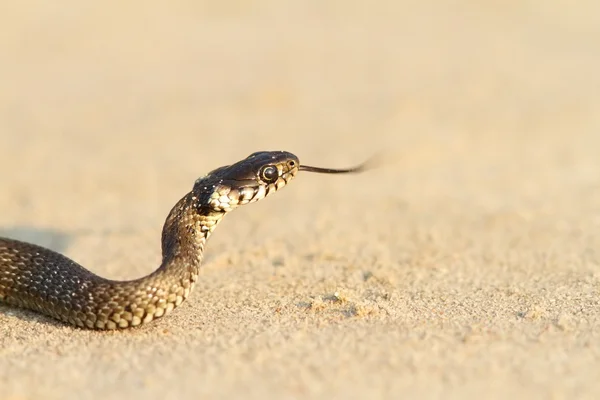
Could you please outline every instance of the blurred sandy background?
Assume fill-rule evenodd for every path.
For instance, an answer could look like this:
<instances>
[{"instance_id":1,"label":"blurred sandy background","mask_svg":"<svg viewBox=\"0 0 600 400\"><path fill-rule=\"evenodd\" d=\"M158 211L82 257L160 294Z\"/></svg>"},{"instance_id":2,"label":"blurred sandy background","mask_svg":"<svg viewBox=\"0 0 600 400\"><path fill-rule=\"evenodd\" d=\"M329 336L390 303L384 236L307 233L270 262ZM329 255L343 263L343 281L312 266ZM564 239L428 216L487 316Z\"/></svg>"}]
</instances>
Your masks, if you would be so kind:
<instances>
[{"instance_id":1,"label":"blurred sandy background","mask_svg":"<svg viewBox=\"0 0 600 400\"><path fill-rule=\"evenodd\" d=\"M201 282L188 302L168 317L141 329L107 334L77 330L33 313L0 306L0 400L34 399L375 398L599 398L600 386L600 7L596 1L482 1L428 2L262 1L90 2L3 1L0 10L0 234L38 243L63 252L102 276L124 279L144 275L158 266L160 228L170 208L203 173L261 150L292 150L304 163L344 168L386 148L396 162L386 168L357 177L302 175L280 194L230 215L211 239Z\"/></svg>"}]
</instances>

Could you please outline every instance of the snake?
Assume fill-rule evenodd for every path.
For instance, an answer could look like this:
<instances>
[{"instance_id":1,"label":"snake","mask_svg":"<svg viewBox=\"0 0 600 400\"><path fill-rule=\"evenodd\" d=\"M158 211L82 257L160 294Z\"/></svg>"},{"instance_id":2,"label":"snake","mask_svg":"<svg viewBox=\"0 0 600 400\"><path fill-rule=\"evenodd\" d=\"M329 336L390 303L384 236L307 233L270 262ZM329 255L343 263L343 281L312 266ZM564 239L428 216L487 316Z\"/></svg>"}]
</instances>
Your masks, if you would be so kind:
<instances>
[{"instance_id":1,"label":"snake","mask_svg":"<svg viewBox=\"0 0 600 400\"><path fill-rule=\"evenodd\" d=\"M140 326L167 315L186 300L197 283L207 241L223 217L238 207L259 201L283 188L301 171L332 174L355 173L366 170L367 162L344 170L301 165L297 156L285 151L259 151L237 162L215 169L195 181L193 188L174 205L164 222L161 238L162 256L160 266L153 272L141 278L130 280L111 280L98 276L64 255L32 243L0 237L0 303L36 312L80 328L100 330L114 330Z\"/></svg>"}]
</instances>

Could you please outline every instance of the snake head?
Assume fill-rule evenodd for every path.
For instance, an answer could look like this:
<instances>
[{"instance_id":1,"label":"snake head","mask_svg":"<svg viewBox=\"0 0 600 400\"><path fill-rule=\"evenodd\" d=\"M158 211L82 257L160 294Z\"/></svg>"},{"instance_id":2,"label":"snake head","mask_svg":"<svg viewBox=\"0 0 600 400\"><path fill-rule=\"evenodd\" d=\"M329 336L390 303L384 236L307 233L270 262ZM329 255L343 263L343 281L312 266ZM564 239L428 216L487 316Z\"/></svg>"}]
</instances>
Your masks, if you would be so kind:
<instances>
[{"instance_id":1,"label":"snake head","mask_svg":"<svg viewBox=\"0 0 600 400\"><path fill-rule=\"evenodd\" d=\"M241 205L258 201L280 189L294 178L299 169L299 160L295 155L284 151L264 151L254 153L242 160L234 164L221 167L210 172L205 176L196 181L193 192L202 197L200 204L206 205L217 212L228 212Z\"/></svg>"}]
</instances>

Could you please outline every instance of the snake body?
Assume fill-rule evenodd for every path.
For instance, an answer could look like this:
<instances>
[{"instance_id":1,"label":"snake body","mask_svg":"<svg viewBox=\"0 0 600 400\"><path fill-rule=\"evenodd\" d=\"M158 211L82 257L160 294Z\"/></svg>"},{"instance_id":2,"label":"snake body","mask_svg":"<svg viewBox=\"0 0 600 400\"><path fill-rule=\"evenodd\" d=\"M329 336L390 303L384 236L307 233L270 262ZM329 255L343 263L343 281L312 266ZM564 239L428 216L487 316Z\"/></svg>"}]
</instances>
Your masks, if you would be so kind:
<instances>
[{"instance_id":1,"label":"snake body","mask_svg":"<svg viewBox=\"0 0 600 400\"><path fill-rule=\"evenodd\" d=\"M0 302L32 310L81 328L98 329L116 329L138 326L164 316L180 305L189 296L197 282L206 242L218 224L227 213L240 206L258 201L280 189L293 179L300 170L327 173L344 173L361 171L363 166L340 170L301 166L297 157L289 152L256 152L239 162L219 168L196 180L192 190L176 203L166 218L162 232L162 261L157 270L142 278L126 281L109 280L96 275L65 256L40 246L6 238L0 238Z\"/></svg>"}]
</instances>

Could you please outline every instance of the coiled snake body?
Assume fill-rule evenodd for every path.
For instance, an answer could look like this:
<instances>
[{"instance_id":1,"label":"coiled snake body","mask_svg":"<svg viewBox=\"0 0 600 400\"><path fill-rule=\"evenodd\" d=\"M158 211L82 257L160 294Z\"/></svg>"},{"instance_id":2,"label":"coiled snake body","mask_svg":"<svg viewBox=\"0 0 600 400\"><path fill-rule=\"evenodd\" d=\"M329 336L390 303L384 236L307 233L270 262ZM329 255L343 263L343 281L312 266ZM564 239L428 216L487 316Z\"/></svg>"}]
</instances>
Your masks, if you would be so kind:
<instances>
[{"instance_id":1,"label":"coiled snake body","mask_svg":"<svg viewBox=\"0 0 600 400\"><path fill-rule=\"evenodd\" d=\"M300 165L297 157L291 153L278 151L274 152L258 152L234 164L216 169L195 182L193 189L176 204L167 216L162 233L162 263L157 270L145 277L128 281L115 281L99 277L63 255L36 245L0 237L0 302L33 310L82 328L99 329L114 329L131 327L146 323L167 314L182 303L190 294L197 280L206 242L223 217L238 206L258 201L281 188L291 181L299 171L330 173L357 172L364 169L364 165L348 169L327 169Z\"/></svg>"}]
</instances>

